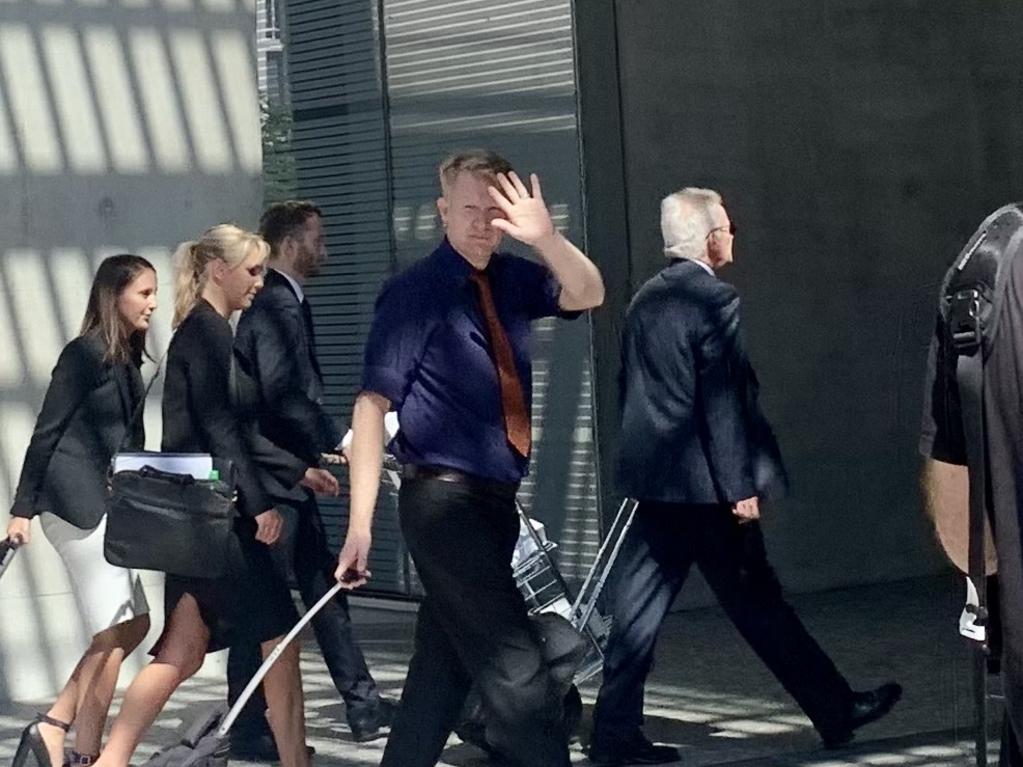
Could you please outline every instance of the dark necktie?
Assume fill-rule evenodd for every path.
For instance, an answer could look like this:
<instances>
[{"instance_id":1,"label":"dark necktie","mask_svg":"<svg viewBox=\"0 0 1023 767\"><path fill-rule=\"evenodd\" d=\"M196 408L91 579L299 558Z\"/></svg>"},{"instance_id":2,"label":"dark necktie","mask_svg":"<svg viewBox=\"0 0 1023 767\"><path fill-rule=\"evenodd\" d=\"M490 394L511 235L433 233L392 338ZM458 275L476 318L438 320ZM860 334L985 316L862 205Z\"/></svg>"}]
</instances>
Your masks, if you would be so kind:
<instances>
[{"instance_id":1,"label":"dark necktie","mask_svg":"<svg viewBox=\"0 0 1023 767\"><path fill-rule=\"evenodd\" d=\"M491 289L487 275L480 271L473 271L468 278L476 285L480 305L486 324L498 376L505 427L509 442L521 456L528 456L531 444L531 420L527 410L523 388L516 369L511 346L498 317Z\"/></svg>"},{"instance_id":2,"label":"dark necktie","mask_svg":"<svg viewBox=\"0 0 1023 767\"><path fill-rule=\"evenodd\" d=\"M315 333L312 312L309 302L303 297L300 305L302 310L311 362L317 376L322 380L322 375L318 361L316 350Z\"/></svg>"}]
</instances>

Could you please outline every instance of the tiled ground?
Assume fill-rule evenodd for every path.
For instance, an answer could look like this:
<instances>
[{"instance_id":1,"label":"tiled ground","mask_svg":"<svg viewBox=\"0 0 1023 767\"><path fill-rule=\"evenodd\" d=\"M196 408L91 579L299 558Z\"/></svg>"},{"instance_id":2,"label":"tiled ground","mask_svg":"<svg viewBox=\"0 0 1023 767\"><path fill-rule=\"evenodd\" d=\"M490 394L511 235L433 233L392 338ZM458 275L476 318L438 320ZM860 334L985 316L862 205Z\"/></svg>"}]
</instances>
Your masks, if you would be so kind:
<instances>
[{"instance_id":1,"label":"tiled ground","mask_svg":"<svg viewBox=\"0 0 1023 767\"><path fill-rule=\"evenodd\" d=\"M665 625L655 669L647 690L647 733L657 740L681 746L685 765L741 765L748 767L806 767L964 765L973 763L969 679L969 653L954 632L960 604L958 580L931 579L796 597L792 601L803 620L856 688L867 688L894 677L906 687L904 699L889 717L861 731L853 747L836 753L822 750L812 728L777 682L769 674L717 609L674 614ZM309 641L303 655L309 737L318 752L315 764L327 767L352 767L378 764L383 740L360 746L350 741L343 710L313 643ZM356 617L371 666L385 693L398 697L411 647L412 613L360 608ZM172 741L175 729L203 705L213 705L224 698L224 684L198 679L185 685L174 697L135 758L137 764L160 745ZM20 729L39 702L0 709L0 766L13 755ZM441 764L468 767L488 764L479 751L452 738ZM573 762L586 763L580 744L573 745ZM590 684L583 688L584 699L591 704L596 688Z\"/></svg>"}]
</instances>

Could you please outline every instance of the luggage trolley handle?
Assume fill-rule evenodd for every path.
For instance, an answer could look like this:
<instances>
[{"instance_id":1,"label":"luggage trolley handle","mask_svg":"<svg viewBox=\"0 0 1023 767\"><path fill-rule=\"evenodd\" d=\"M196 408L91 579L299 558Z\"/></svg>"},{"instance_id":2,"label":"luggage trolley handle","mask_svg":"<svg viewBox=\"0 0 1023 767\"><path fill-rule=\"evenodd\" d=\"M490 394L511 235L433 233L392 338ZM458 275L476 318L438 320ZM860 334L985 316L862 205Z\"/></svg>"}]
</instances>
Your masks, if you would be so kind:
<instances>
[{"instance_id":1,"label":"luggage trolley handle","mask_svg":"<svg viewBox=\"0 0 1023 767\"><path fill-rule=\"evenodd\" d=\"M13 559L17 549L23 544L18 538L6 538L0 541L0 577Z\"/></svg>"},{"instance_id":2,"label":"luggage trolley handle","mask_svg":"<svg viewBox=\"0 0 1023 767\"><path fill-rule=\"evenodd\" d=\"M229 710L217 732L218 737L225 737L229 732L234 722L271 668L290 643L319 612L328 603L336 596L343 587L342 583L338 582L311 608L274 648L264 661L256 673L246 686L233 707Z\"/></svg>"},{"instance_id":3,"label":"luggage trolley handle","mask_svg":"<svg viewBox=\"0 0 1023 767\"><path fill-rule=\"evenodd\" d=\"M592 615L596 608L597 600L604 586L619 553L625 537L633 522L638 505L638 500L625 498L620 506L607 535L599 548L596 558L588 573L572 607L572 615L578 619L578 629L587 626ZM601 562L609 546L611 550L606 564L601 568ZM616 532L620 525L622 530Z\"/></svg>"}]
</instances>

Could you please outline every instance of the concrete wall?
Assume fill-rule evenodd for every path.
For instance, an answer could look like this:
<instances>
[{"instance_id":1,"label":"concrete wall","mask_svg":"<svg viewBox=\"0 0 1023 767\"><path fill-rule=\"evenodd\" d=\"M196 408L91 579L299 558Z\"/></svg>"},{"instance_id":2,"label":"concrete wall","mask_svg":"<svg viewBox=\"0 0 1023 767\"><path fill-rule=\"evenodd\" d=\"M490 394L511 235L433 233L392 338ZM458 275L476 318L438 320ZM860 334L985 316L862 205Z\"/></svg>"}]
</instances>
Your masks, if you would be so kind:
<instances>
[{"instance_id":1,"label":"concrete wall","mask_svg":"<svg viewBox=\"0 0 1023 767\"><path fill-rule=\"evenodd\" d=\"M926 574L943 566L918 505L916 448L926 347L933 322L937 286L947 264L984 215L998 205L1023 196L1023 48L1023 15L1013 0L985 3L847 0L691 3L674 0L617 0L617 36L628 253L619 258L634 290L662 264L657 204L663 195L687 184L720 189L738 230L735 265L721 275L742 293L746 339L760 377L765 407L776 426L792 477L792 497L766 513L769 545L784 583L798 591ZM583 124L605 118L587 112L584 98Z\"/></svg>"},{"instance_id":2,"label":"concrete wall","mask_svg":"<svg viewBox=\"0 0 1023 767\"><path fill-rule=\"evenodd\" d=\"M254 226L261 198L261 164L255 70L253 58L254 16L249 0L4 0L0 5L0 373L0 499L9 506L37 411L60 348L77 333L93 272L101 257L114 252L135 252L150 258L159 270L161 307L152 334L151 351L161 354L169 340L172 293L169 253L180 240L193 238L208 225L227 219ZM36 525L34 542L18 556L0 584L0 699L40 699L56 692L87 644L63 567ZM148 447L158 448L160 433L159 389L147 412ZM162 625L161 579L146 578L155 624L151 640Z\"/></svg>"}]
</instances>

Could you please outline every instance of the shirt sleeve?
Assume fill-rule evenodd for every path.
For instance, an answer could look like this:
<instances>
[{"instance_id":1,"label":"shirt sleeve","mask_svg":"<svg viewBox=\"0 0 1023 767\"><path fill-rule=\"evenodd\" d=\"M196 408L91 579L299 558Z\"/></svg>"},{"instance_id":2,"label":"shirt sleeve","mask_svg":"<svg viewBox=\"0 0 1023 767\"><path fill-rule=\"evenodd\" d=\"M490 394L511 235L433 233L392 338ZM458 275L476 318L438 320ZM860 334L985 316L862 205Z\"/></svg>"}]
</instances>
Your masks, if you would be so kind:
<instances>
[{"instance_id":1,"label":"shirt sleeve","mask_svg":"<svg viewBox=\"0 0 1023 767\"><path fill-rule=\"evenodd\" d=\"M567 311L561 308L559 303L562 287L551 270L546 265L523 258L515 258L518 283L522 286L522 294L526 303L527 313L531 320L552 316L564 319L575 319L581 315L582 311Z\"/></svg>"},{"instance_id":2,"label":"shirt sleeve","mask_svg":"<svg viewBox=\"0 0 1023 767\"><path fill-rule=\"evenodd\" d=\"M922 455L946 463L963 465L967 463L965 437L963 432L961 404L955 373L955 356L952 352L944 327L944 323L939 313L929 349L924 398L924 408L919 449Z\"/></svg>"},{"instance_id":3,"label":"shirt sleeve","mask_svg":"<svg viewBox=\"0 0 1023 767\"><path fill-rule=\"evenodd\" d=\"M361 390L375 393L387 398L395 409L400 408L412 384L417 366L422 358L432 323L426 303L422 298L422 290L414 290L407 272L385 285L376 302L373 320L365 348Z\"/></svg>"}]
</instances>

